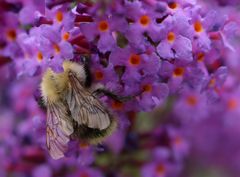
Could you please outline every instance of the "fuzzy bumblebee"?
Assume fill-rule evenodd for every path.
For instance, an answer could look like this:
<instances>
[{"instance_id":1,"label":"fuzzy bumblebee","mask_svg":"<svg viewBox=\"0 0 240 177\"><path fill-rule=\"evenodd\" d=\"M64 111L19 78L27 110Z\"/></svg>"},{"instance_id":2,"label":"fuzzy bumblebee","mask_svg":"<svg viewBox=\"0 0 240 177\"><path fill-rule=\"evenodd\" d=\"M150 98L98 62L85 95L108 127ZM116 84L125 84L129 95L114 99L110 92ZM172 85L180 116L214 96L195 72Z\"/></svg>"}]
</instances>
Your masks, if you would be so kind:
<instances>
[{"instance_id":1,"label":"fuzzy bumblebee","mask_svg":"<svg viewBox=\"0 0 240 177\"><path fill-rule=\"evenodd\" d=\"M57 159L61 158L67 150L70 139L80 139L88 143L95 144L101 142L106 136L110 135L117 125L116 121L112 115L93 93L92 89L86 87L87 78L86 69L83 65L68 61L64 61L63 66L64 72L60 73L56 73L49 69L47 70L43 76L41 84L41 91L44 104L47 108L46 136L46 140L47 147L52 158Z\"/></svg>"}]
</instances>

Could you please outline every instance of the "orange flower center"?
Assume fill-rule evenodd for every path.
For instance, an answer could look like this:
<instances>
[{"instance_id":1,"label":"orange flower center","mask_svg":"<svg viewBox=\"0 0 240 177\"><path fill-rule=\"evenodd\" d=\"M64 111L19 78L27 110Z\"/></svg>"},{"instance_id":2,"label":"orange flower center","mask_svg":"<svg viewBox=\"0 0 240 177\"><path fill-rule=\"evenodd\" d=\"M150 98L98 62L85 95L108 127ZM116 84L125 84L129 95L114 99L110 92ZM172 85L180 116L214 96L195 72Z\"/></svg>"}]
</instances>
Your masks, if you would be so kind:
<instances>
[{"instance_id":1,"label":"orange flower center","mask_svg":"<svg viewBox=\"0 0 240 177\"><path fill-rule=\"evenodd\" d=\"M112 108L116 110L122 110L123 108L123 103L118 101L113 101L112 104Z\"/></svg>"},{"instance_id":2,"label":"orange flower center","mask_svg":"<svg viewBox=\"0 0 240 177\"><path fill-rule=\"evenodd\" d=\"M176 145L180 145L182 142L182 138L179 136L177 136L174 140L174 141Z\"/></svg>"},{"instance_id":3,"label":"orange flower center","mask_svg":"<svg viewBox=\"0 0 240 177\"><path fill-rule=\"evenodd\" d=\"M202 62L204 60L205 54L201 52L202 53L198 53L197 56L197 60L198 62Z\"/></svg>"},{"instance_id":4,"label":"orange flower center","mask_svg":"<svg viewBox=\"0 0 240 177\"><path fill-rule=\"evenodd\" d=\"M186 100L189 105L191 106L195 106L197 103L197 98L195 96L191 95L192 96L188 96Z\"/></svg>"},{"instance_id":5,"label":"orange flower center","mask_svg":"<svg viewBox=\"0 0 240 177\"><path fill-rule=\"evenodd\" d=\"M209 82L209 87L214 87L216 82L216 79L212 78Z\"/></svg>"},{"instance_id":6,"label":"orange flower center","mask_svg":"<svg viewBox=\"0 0 240 177\"><path fill-rule=\"evenodd\" d=\"M170 43L174 42L175 38L175 34L173 32L169 32L167 38L167 39Z\"/></svg>"},{"instance_id":7,"label":"orange flower center","mask_svg":"<svg viewBox=\"0 0 240 177\"><path fill-rule=\"evenodd\" d=\"M67 41L70 37L70 33L69 32L65 32L62 37L63 39L63 40Z\"/></svg>"},{"instance_id":8,"label":"orange flower center","mask_svg":"<svg viewBox=\"0 0 240 177\"><path fill-rule=\"evenodd\" d=\"M203 30L203 29L202 25L200 21L196 21L194 24L194 28L196 32L202 32Z\"/></svg>"},{"instance_id":9,"label":"orange flower center","mask_svg":"<svg viewBox=\"0 0 240 177\"><path fill-rule=\"evenodd\" d=\"M227 103L227 107L231 110L235 110L238 106L237 100L235 99L229 99Z\"/></svg>"},{"instance_id":10,"label":"orange flower center","mask_svg":"<svg viewBox=\"0 0 240 177\"><path fill-rule=\"evenodd\" d=\"M156 173L159 175L163 175L165 173L166 169L164 165L162 164L160 164L156 166Z\"/></svg>"},{"instance_id":11,"label":"orange flower center","mask_svg":"<svg viewBox=\"0 0 240 177\"><path fill-rule=\"evenodd\" d=\"M95 79L98 80L102 80L104 77L104 75L102 71L96 71L95 74Z\"/></svg>"},{"instance_id":12,"label":"orange flower center","mask_svg":"<svg viewBox=\"0 0 240 177\"><path fill-rule=\"evenodd\" d=\"M7 31L7 38L11 41L15 41L17 36L17 34L15 30L13 29L11 29Z\"/></svg>"},{"instance_id":13,"label":"orange flower center","mask_svg":"<svg viewBox=\"0 0 240 177\"><path fill-rule=\"evenodd\" d=\"M104 32L108 31L109 27L109 26L108 22L104 20L105 21L101 21L99 22L99 26L98 26L100 31L103 32Z\"/></svg>"},{"instance_id":14,"label":"orange flower center","mask_svg":"<svg viewBox=\"0 0 240 177\"><path fill-rule=\"evenodd\" d=\"M139 21L142 26L148 26L150 22L150 17L146 15L142 15L144 16L141 16Z\"/></svg>"},{"instance_id":15,"label":"orange flower center","mask_svg":"<svg viewBox=\"0 0 240 177\"><path fill-rule=\"evenodd\" d=\"M174 76L178 77L183 76L184 72L184 68L180 67L176 68L175 68L174 72Z\"/></svg>"},{"instance_id":16,"label":"orange flower center","mask_svg":"<svg viewBox=\"0 0 240 177\"><path fill-rule=\"evenodd\" d=\"M56 14L56 19L58 22L62 22L63 18L63 13L60 11L59 10Z\"/></svg>"},{"instance_id":17,"label":"orange flower center","mask_svg":"<svg viewBox=\"0 0 240 177\"><path fill-rule=\"evenodd\" d=\"M43 59L43 57L42 52L38 52L37 55L37 59L40 63Z\"/></svg>"},{"instance_id":18,"label":"orange flower center","mask_svg":"<svg viewBox=\"0 0 240 177\"><path fill-rule=\"evenodd\" d=\"M135 66L139 65L141 61L141 57L140 56L136 54L132 54L129 59L130 64Z\"/></svg>"},{"instance_id":19,"label":"orange flower center","mask_svg":"<svg viewBox=\"0 0 240 177\"><path fill-rule=\"evenodd\" d=\"M168 7L172 9L176 9L178 6L179 5L175 2L172 2L168 4Z\"/></svg>"},{"instance_id":20,"label":"orange flower center","mask_svg":"<svg viewBox=\"0 0 240 177\"><path fill-rule=\"evenodd\" d=\"M60 47L56 44L54 44L53 47L56 53L59 54L60 52Z\"/></svg>"},{"instance_id":21,"label":"orange flower center","mask_svg":"<svg viewBox=\"0 0 240 177\"><path fill-rule=\"evenodd\" d=\"M142 88L144 92L151 92L152 90L152 85L148 84L145 85L144 84Z\"/></svg>"}]
</instances>

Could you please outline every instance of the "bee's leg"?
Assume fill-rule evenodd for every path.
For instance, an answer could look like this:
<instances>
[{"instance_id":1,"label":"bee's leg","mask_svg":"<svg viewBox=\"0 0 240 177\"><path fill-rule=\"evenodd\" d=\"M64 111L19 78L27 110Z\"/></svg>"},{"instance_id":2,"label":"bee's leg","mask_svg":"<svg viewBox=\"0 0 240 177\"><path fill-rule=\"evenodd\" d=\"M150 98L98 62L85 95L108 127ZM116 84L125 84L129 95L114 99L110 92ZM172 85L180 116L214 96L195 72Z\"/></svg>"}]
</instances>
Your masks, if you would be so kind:
<instances>
[{"instance_id":1,"label":"bee's leg","mask_svg":"<svg viewBox=\"0 0 240 177\"><path fill-rule=\"evenodd\" d=\"M92 78L90 70L90 57L84 56L82 57L81 58L82 62L83 62L85 74L86 75L86 79L84 84L86 88L90 88L92 84Z\"/></svg>"},{"instance_id":2,"label":"bee's leg","mask_svg":"<svg viewBox=\"0 0 240 177\"><path fill-rule=\"evenodd\" d=\"M129 96L120 96L108 90L103 88L98 88L100 89L95 90L92 94L97 97L99 97L106 96L111 98L116 101L122 102L126 102L131 100L135 98L135 97L140 95L141 93Z\"/></svg>"}]
</instances>

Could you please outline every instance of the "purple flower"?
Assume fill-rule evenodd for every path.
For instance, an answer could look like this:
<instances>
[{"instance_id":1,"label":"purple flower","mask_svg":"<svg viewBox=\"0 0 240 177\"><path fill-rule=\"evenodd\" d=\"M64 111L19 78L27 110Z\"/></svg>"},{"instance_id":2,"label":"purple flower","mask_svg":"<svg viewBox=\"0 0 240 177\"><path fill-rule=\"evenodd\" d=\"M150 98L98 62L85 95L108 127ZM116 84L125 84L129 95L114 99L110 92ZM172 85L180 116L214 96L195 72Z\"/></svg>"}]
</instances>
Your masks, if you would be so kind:
<instances>
[{"instance_id":1,"label":"purple flower","mask_svg":"<svg viewBox=\"0 0 240 177\"><path fill-rule=\"evenodd\" d=\"M208 115L209 107L210 106L206 104L206 97L205 95L185 88L185 89L182 90L181 97L177 101L174 108L174 112L181 120L184 123L191 121L198 121L204 118Z\"/></svg>"},{"instance_id":2,"label":"purple flower","mask_svg":"<svg viewBox=\"0 0 240 177\"><path fill-rule=\"evenodd\" d=\"M19 42L23 50L25 58L28 58L28 60L23 59L23 60L18 61L21 67L25 68L27 72L31 75L39 74L37 70L43 71L49 66L53 68L53 69L57 71L61 70L63 60L68 60L73 58L73 51L72 46L68 42L61 38L61 34L58 32L60 29L53 26L47 25L42 25L38 28L34 28L30 31L30 35L22 34L19 38Z\"/></svg>"},{"instance_id":3,"label":"purple flower","mask_svg":"<svg viewBox=\"0 0 240 177\"><path fill-rule=\"evenodd\" d=\"M170 139L170 143L171 147L173 150L174 155L176 159L181 161L182 160L189 154L189 143L186 137L185 138L183 132L181 132L181 129L177 129L172 127L167 127L168 129L167 128L168 135Z\"/></svg>"},{"instance_id":4,"label":"purple flower","mask_svg":"<svg viewBox=\"0 0 240 177\"><path fill-rule=\"evenodd\" d=\"M143 92L140 97L139 99L139 103L140 109L144 110L145 111L149 111L153 109L155 107L160 106L168 95L168 91L169 92L167 84L161 83L154 83L153 79L151 78L146 78L141 82Z\"/></svg>"},{"instance_id":5,"label":"purple flower","mask_svg":"<svg viewBox=\"0 0 240 177\"><path fill-rule=\"evenodd\" d=\"M123 27L127 25L127 24L122 18L116 17L110 17L112 18L106 17L102 17L94 20L94 22L80 24L80 28L82 32L86 37L89 41L92 41L98 37L99 38L97 41L97 46L100 52L105 53L108 51L111 51L116 45L116 40L113 34L118 31L120 32L124 31Z\"/></svg>"},{"instance_id":6,"label":"purple flower","mask_svg":"<svg viewBox=\"0 0 240 177\"><path fill-rule=\"evenodd\" d=\"M141 176L146 177L162 177L176 175L179 171L179 166L176 164L170 162L170 153L168 149L160 148L155 148L153 152L153 158L152 162L150 162L144 165L141 170Z\"/></svg>"}]
</instances>

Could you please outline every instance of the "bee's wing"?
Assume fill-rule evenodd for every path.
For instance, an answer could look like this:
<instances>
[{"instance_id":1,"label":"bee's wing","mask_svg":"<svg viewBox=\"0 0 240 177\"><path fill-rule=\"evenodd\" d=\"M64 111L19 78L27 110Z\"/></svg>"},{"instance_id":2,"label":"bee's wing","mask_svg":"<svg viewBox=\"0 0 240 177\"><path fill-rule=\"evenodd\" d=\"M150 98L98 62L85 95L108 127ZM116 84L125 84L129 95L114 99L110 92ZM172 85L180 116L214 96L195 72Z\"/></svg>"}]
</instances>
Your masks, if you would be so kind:
<instances>
[{"instance_id":1,"label":"bee's wing","mask_svg":"<svg viewBox=\"0 0 240 177\"><path fill-rule=\"evenodd\" d=\"M93 96L90 92L83 87L80 81L76 76L74 73L69 73L69 90L67 96L67 102L73 119L78 122L79 125L83 124L89 127L90 128L94 128L102 130L107 128L110 124L110 115L106 108L102 105L98 99Z\"/></svg>"},{"instance_id":2,"label":"bee's wing","mask_svg":"<svg viewBox=\"0 0 240 177\"><path fill-rule=\"evenodd\" d=\"M47 106L47 125L46 134L47 132L46 142L49 152L53 159L58 159L64 156L64 151L65 153L67 149L67 145L69 141L69 136L73 133L73 129L72 122L68 114L68 112L67 105L62 102L58 101L60 102L48 103Z\"/></svg>"}]
</instances>

